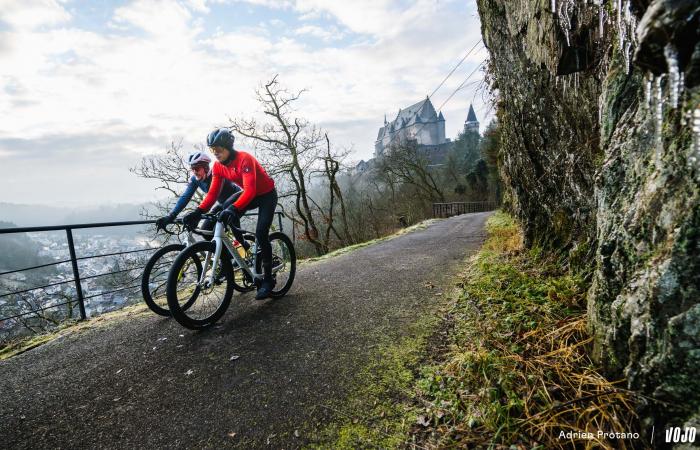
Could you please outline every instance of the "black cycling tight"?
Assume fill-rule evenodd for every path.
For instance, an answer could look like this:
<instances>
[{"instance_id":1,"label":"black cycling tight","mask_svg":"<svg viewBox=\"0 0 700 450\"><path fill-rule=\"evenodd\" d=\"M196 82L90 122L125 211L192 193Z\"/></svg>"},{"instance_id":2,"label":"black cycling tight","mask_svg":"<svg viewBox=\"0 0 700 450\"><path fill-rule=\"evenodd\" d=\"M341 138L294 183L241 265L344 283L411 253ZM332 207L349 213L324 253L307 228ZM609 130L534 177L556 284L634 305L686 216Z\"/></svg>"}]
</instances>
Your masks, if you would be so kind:
<instances>
[{"instance_id":1,"label":"black cycling tight","mask_svg":"<svg viewBox=\"0 0 700 450\"><path fill-rule=\"evenodd\" d=\"M246 206L245 211L247 211L258 208L258 219L255 233L258 246L261 251L263 269L267 278L271 277L272 255L272 250L269 238L269 232L273 221L278 199L276 188L270 192L256 197ZM240 219L234 220L234 226L240 227ZM236 240L242 241L240 236L236 236Z\"/></svg>"}]
</instances>

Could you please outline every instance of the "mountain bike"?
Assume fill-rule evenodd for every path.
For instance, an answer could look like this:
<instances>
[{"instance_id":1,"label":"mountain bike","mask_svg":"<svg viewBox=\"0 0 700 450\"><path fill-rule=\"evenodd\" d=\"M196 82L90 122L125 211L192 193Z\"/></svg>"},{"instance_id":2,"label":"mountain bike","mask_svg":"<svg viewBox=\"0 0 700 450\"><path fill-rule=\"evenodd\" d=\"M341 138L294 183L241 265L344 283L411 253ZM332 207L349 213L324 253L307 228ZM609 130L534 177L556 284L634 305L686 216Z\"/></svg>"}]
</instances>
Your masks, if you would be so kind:
<instances>
[{"instance_id":1,"label":"mountain bike","mask_svg":"<svg viewBox=\"0 0 700 450\"><path fill-rule=\"evenodd\" d=\"M168 306L173 317L186 328L198 330L211 326L223 315L229 306L235 287L239 282L235 280L237 271L242 275L240 283L249 286L259 286L263 279L262 260L254 233L231 225L231 229L253 243L249 257L244 257L237 251L233 241L225 232L225 226L212 214L204 214L203 218L216 221L212 241L198 241L180 252L169 271L166 288ZM272 232L269 236L272 247L272 274L276 283L271 295L274 298L283 297L289 290L294 280L296 269L296 253L291 239L282 232Z\"/></svg>"},{"instance_id":2,"label":"mountain bike","mask_svg":"<svg viewBox=\"0 0 700 450\"><path fill-rule=\"evenodd\" d=\"M171 316L167 301L166 292L167 279L169 271L175 259L181 251L200 240L194 236L197 235L203 238L214 235L211 230L196 229L187 230L183 242L166 245L154 253L145 265L141 280L141 290L143 298L148 307L156 314L167 317ZM246 278L240 268L234 267L233 288L240 292L247 292L255 288L254 284ZM249 258L244 247L234 240L235 249L241 256ZM194 269L196 273L200 274L202 269L200 261L190 260L195 265ZM173 231L166 229L165 232L172 235L181 234L181 230ZM182 219L176 219L173 224L182 226ZM192 272L189 267L183 267L183 274ZM186 302L183 307L189 307ZM195 300L194 296L191 301Z\"/></svg>"}]
</instances>

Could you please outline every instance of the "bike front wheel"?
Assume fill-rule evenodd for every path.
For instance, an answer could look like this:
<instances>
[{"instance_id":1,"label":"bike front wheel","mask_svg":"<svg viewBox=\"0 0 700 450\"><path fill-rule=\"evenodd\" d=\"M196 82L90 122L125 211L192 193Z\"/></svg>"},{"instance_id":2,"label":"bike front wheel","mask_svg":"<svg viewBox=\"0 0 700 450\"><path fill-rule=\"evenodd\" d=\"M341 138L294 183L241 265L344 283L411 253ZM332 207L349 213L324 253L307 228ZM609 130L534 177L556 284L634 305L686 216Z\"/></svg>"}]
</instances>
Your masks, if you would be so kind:
<instances>
[{"instance_id":1,"label":"bike front wheel","mask_svg":"<svg viewBox=\"0 0 700 450\"><path fill-rule=\"evenodd\" d=\"M167 297L168 305L173 317L183 326L187 328L197 330L206 328L214 324L226 311L230 303L234 288L233 272L230 260L225 249L221 253L213 283L211 283L211 269L216 243L208 241L203 241L191 245L181 252L175 260L169 272L167 283ZM201 267L200 271L196 271L197 266ZM202 270L207 267L206 273Z\"/></svg>"},{"instance_id":2,"label":"bike front wheel","mask_svg":"<svg viewBox=\"0 0 700 450\"><path fill-rule=\"evenodd\" d=\"M148 307L156 314L167 317L172 316L168 308L166 292L167 280L169 271L176 257L186 246L182 244L172 244L163 247L156 251L148 261L144 268L141 283L141 289L143 298ZM201 265L199 269L201 272Z\"/></svg>"},{"instance_id":3,"label":"bike front wheel","mask_svg":"<svg viewBox=\"0 0 700 450\"><path fill-rule=\"evenodd\" d=\"M274 298L278 298L283 296L288 292L292 285L295 277L296 269L296 253L292 241L288 236L281 232L274 232L270 234L270 241L272 248L272 270L275 281L275 287L270 294Z\"/></svg>"}]
</instances>

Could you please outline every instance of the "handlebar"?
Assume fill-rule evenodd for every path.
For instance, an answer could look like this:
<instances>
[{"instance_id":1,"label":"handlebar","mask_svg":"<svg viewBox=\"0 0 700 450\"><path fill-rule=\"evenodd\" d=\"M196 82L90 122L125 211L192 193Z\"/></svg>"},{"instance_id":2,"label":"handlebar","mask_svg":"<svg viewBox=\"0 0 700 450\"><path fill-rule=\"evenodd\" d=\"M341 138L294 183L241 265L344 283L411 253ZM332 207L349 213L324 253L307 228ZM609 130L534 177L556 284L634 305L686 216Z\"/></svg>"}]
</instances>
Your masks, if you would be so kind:
<instances>
[{"instance_id":1,"label":"handlebar","mask_svg":"<svg viewBox=\"0 0 700 450\"><path fill-rule=\"evenodd\" d=\"M214 221L214 222L218 221L218 214L210 213L202 213L202 219L207 220ZM236 232L241 233L245 235L254 235L254 233L234 226L229 224L229 228ZM213 231L197 229L189 230L197 234L204 235L211 235ZM178 225L184 225L182 218L175 218L172 223ZM238 193L231 196L227 201L227 203L230 199L232 204L235 200L234 196L237 197L241 194ZM171 234L177 234L179 233L171 232L166 229L165 232Z\"/></svg>"}]
</instances>

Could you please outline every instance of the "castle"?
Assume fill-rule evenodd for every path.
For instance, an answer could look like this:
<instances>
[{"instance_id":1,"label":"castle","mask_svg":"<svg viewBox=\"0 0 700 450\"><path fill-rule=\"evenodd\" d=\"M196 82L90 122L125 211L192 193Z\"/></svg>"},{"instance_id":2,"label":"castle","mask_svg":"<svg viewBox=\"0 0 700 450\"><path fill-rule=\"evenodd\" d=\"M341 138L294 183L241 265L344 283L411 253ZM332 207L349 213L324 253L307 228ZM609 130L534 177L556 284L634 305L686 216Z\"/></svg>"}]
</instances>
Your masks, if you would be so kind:
<instances>
[{"instance_id":1,"label":"castle","mask_svg":"<svg viewBox=\"0 0 700 450\"><path fill-rule=\"evenodd\" d=\"M389 123L384 118L384 126L380 128L375 143L374 158L383 157L391 146L401 142L414 141L419 145L429 150L443 151L451 145L451 140L445 137L445 119L442 112L437 112L428 96L426 99L406 108L400 109L395 119ZM479 123L471 104L464 127L464 131L479 132Z\"/></svg>"},{"instance_id":2,"label":"castle","mask_svg":"<svg viewBox=\"0 0 700 450\"><path fill-rule=\"evenodd\" d=\"M384 126L380 128L375 143L374 158L367 161L361 160L351 171L355 174L361 174L371 169L375 164L375 160L388 154L392 146L402 142L415 141L423 152L427 155L431 164L438 166L444 164L448 154L453 148L454 142L445 137L445 119L442 113L436 111L429 98L430 97L406 108L400 109L395 119L390 123L384 117ZM463 128L464 133L479 133L479 123L471 104Z\"/></svg>"}]
</instances>

